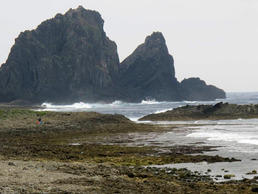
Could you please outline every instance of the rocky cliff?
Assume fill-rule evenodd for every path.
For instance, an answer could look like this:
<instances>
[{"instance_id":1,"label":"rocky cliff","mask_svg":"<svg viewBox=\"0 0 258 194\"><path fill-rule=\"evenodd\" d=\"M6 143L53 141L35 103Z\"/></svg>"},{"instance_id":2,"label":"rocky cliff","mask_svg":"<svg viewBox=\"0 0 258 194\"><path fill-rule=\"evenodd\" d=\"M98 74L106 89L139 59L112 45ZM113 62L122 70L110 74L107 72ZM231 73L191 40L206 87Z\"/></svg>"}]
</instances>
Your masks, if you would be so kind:
<instances>
[{"instance_id":1,"label":"rocky cliff","mask_svg":"<svg viewBox=\"0 0 258 194\"><path fill-rule=\"evenodd\" d=\"M107 37L103 29L104 22L99 13L95 11L87 10L80 6L76 9L71 9L63 15L58 14L53 18L42 23L34 30L21 33L12 48L6 63L1 66L0 71L0 102L22 101L31 103L50 102L68 103L80 101L94 102L99 101L109 102L114 100L135 101L140 101L147 98L166 101L185 100L207 100L226 97L224 92L212 86L208 86L202 81L198 79L189 79L179 83L175 76L174 62L173 57L169 54L164 37L160 32L156 32L146 38L145 42L141 45L127 58L120 64L117 52L116 44Z\"/></svg>"},{"instance_id":2,"label":"rocky cliff","mask_svg":"<svg viewBox=\"0 0 258 194\"><path fill-rule=\"evenodd\" d=\"M114 81L118 74L119 62L116 44L107 37L103 29L104 22L99 13L80 7L74 10L72 9L63 15L59 14L52 19L46 21L40 24L36 30L23 32L17 38L6 63L1 66L0 73L0 95L0 101L10 101L20 99L37 102L44 101L61 101L65 102L71 101L88 100L92 101L101 100L107 100L111 98L110 94L113 89Z\"/></svg>"}]
</instances>

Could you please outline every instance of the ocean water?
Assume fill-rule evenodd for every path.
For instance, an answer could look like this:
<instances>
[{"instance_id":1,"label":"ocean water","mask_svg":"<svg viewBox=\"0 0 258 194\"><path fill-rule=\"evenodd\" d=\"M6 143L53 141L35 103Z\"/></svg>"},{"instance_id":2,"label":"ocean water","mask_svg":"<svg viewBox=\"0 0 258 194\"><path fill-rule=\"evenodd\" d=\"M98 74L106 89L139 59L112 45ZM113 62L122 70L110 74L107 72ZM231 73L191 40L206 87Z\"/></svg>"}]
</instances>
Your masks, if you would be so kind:
<instances>
[{"instance_id":1,"label":"ocean water","mask_svg":"<svg viewBox=\"0 0 258 194\"><path fill-rule=\"evenodd\" d=\"M139 118L148 114L164 112L171 109L189 104L189 105L208 104L214 104L220 102L226 102L238 104L258 104L258 92L254 92L252 93L228 93L226 99L218 99L214 101L191 101L169 102L158 102L154 100L144 100L140 103L126 103L119 101L115 101L109 104L99 103L86 103L80 102L69 105L56 105L49 103L42 103L42 109L50 111L76 111L74 112L83 111L93 111L101 113L114 114L120 114L124 115L132 120L137 121Z\"/></svg>"},{"instance_id":2,"label":"ocean water","mask_svg":"<svg viewBox=\"0 0 258 194\"><path fill-rule=\"evenodd\" d=\"M216 151L204 153L210 155L218 155L226 157L234 157L241 160L241 162L227 163L221 163L209 164L205 163L197 164L173 164L169 167L185 167L194 171L196 170L205 173L208 168L212 170L211 174L215 175L234 174L237 176L233 179L250 178L257 175L246 175L247 172L251 172L253 170L258 170L258 119L245 119L239 118L235 120L226 120L208 121L206 120L165 122L151 122L154 124L164 124L162 125L175 124L183 126L165 133L136 134L130 139L133 145L154 145L164 147L176 145L184 145L217 146ZM208 104L215 104L219 102L225 102L237 104L258 104L258 92L253 92L251 93L228 93L226 99L220 99L213 101L192 101L170 102L158 102L154 100L144 100L140 103L125 103L120 101L116 101L110 104L92 104L79 102L71 105L54 105L50 103L46 103L42 104L43 110L56 111L91 111L103 113L118 114L122 114L132 120L137 122L139 118L147 114L164 112L171 109L189 104L189 105ZM221 169L225 169L229 172L225 172Z\"/></svg>"}]
</instances>

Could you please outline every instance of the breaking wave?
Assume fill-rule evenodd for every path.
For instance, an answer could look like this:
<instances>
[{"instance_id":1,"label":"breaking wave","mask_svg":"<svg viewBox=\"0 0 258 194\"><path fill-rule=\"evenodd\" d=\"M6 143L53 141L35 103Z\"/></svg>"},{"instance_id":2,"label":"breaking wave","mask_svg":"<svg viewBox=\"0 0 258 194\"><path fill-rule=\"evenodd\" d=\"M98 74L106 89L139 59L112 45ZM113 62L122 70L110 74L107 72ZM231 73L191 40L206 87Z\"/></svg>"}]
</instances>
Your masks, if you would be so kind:
<instances>
[{"instance_id":1,"label":"breaking wave","mask_svg":"<svg viewBox=\"0 0 258 194\"><path fill-rule=\"evenodd\" d=\"M112 103L110 104L113 105L120 105L124 104L124 102L117 100Z\"/></svg>"},{"instance_id":2,"label":"breaking wave","mask_svg":"<svg viewBox=\"0 0 258 194\"><path fill-rule=\"evenodd\" d=\"M80 102L79 103L75 103L70 105L54 105L51 103L44 103L40 106L44 108L44 110L48 111L49 110L54 111L58 111L58 110L62 111L66 110L69 111L67 110L82 109L87 109L92 108L92 105L86 103Z\"/></svg>"},{"instance_id":3,"label":"breaking wave","mask_svg":"<svg viewBox=\"0 0 258 194\"><path fill-rule=\"evenodd\" d=\"M150 99L146 100L142 100L141 103L142 104L158 104L161 102L158 102L154 99Z\"/></svg>"}]
</instances>

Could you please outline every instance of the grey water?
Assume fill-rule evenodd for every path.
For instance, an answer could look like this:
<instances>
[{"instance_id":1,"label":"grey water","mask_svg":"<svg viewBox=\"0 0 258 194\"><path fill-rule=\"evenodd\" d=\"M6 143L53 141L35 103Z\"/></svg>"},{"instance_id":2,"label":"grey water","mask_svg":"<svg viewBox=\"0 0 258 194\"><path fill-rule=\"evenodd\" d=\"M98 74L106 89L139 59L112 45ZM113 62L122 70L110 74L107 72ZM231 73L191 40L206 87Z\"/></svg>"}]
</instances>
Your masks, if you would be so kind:
<instances>
[{"instance_id":1,"label":"grey water","mask_svg":"<svg viewBox=\"0 0 258 194\"><path fill-rule=\"evenodd\" d=\"M131 140L136 145L157 145L162 147L177 145L190 145L213 146L217 146L216 151L204 153L210 155L219 155L225 157L233 157L241 160L240 162L226 163L215 163L211 164L205 163L201 163L195 164L191 163L166 165L166 166L180 168L187 168L193 171L198 171L204 174L210 169L209 175L215 176L220 174L222 178L215 178L219 181L223 180L223 175L226 174L233 174L235 175L234 179L238 180L244 178L251 178L254 176L258 176L258 174L250 175L245 174L254 170L258 171L258 119L244 119L240 118L235 120L201 121L203 120L193 121L159 122L151 122L154 124L160 124L167 125L172 124L181 125L183 126L164 133L136 134ZM258 104L258 92L251 92L247 93L227 93L227 99L219 99L212 101L192 101L170 102L158 102L154 100L144 100L140 103L126 103L118 101L108 104L103 104L97 103L93 104L80 102L70 105L56 105L49 103L42 104L43 110L56 111L72 111L76 112L87 111L92 111L102 113L117 114L121 114L136 122L139 118L148 114L155 113L164 112L171 109L189 104L191 105L208 104L215 104L219 102L227 102L233 104Z\"/></svg>"},{"instance_id":2,"label":"grey water","mask_svg":"<svg viewBox=\"0 0 258 194\"><path fill-rule=\"evenodd\" d=\"M80 102L69 105L56 105L49 103L43 103L41 107L45 110L54 111L76 111L74 112L83 111L93 111L106 114L121 114L135 121L141 117L149 114L154 113L164 112L171 109L189 104L191 105L206 104L215 104L219 102L226 102L236 104L258 104L258 92L252 92L248 93L227 93L227 99L219 99L212 101L189 101L169 102L163 101L165 102L159 102L154 100L145 100L143 99L141 103L127 103L120 101L115 101L109 104L101 103L94 103Z\"/></svg>"}]
</instances>

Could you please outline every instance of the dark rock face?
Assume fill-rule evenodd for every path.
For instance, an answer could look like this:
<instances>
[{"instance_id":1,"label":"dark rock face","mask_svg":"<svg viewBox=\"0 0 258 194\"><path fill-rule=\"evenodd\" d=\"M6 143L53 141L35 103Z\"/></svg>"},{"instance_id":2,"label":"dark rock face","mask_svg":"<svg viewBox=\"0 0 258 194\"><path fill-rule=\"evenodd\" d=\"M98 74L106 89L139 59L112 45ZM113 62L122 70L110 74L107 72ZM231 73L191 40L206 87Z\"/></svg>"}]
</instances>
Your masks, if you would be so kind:
<instances>
[{"instance_id":1,"label":"dark rock face","mask_svg":"<svg viewBox=\"0 0 258 194\"><path fill-rule=\"evenodd\" d=\"M165 40L163 36L160 32L156 32L147 37L144 43L137 48L132 54L121 63L121 79L120 83L122 87L127 89L129 95L129 99L141 100L145 98L153 98L157 100L180 100L179 88L179 84L175 77L174 61L172 56L168 52Z\"/></svg>"},{"instance_id":2,"label":"dark rock face","mask_svg":"<svg viewBox=\"0 0 258 194\"><path fill-rule=\"evenodd\" d=\"M80 6L76 9L71 9L64 15L58 14L52 19L46 21L40 24L36 30L26 31L20 34L11 50L10 54L5 64L0 67L0 102L10 102L22 104L27 103L55 102L62 103L68 103L81 101L94 102L103 101L108 102L116 100L131 101L140 101L147 98L154 99L160 101L195 100L208 100L225 97L225 93L221 90L213 86L208 86L202 81L198 79L189 79L179 83L175 76L174 62L173 57L169 54L164 37L160 32L156 32L146 38L145 42L141 45L126 59L120 65L117 50L116 44L107 37L103 29L104 22L99 13L91 10L87 10Z\"/></svg>"},{"instance_id":3,"label":"dark rock face","mask_svg":"<svg viewBox=\"0 0 258 194\"><path fill-rule=\"evenodd\" d=\"M222 99L226 97L225 92L222 90L216 87L211 85L207 85L204 81L199 79L200 78L190 78L188 79L184 79L180 84L181 93L182 97L186 100L198 100L200 101L207 100Z\"/></svg>"},{"instance_id":4,"label":"dark rock face","mask_svg":"<svg viewBox=\"0 0 258 194\"><path fill-rule=\"evenodd\" d=\"M113 87L113 79L117 77L119 62L116 44L108 39L103 29L103 21L99 13L79 7L77 10L70 10L64 15L59 14L54 18L46 21L39 25L37 29L32 31L26 31L17 38L6 63L0 68L0 97L1 101L10 101L18 99L23 99L36 102L45 101L56 101L101 100L107 100L111 98L109 94Z\"/></svg>"}]
</instances>

